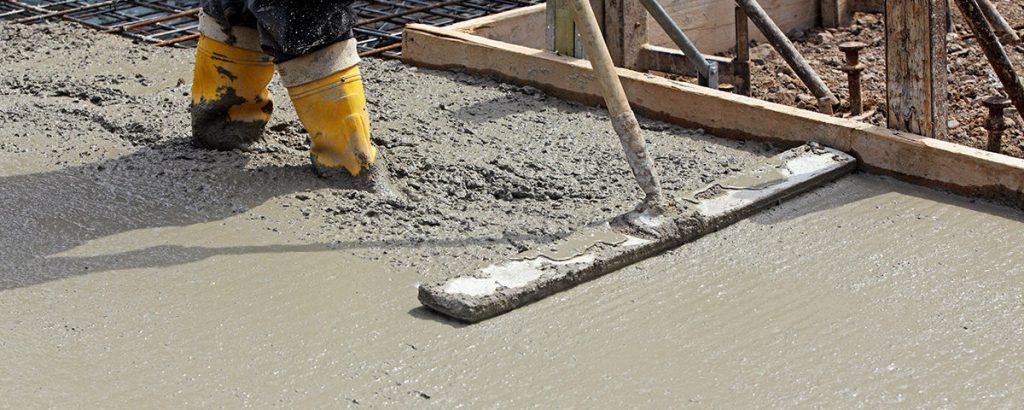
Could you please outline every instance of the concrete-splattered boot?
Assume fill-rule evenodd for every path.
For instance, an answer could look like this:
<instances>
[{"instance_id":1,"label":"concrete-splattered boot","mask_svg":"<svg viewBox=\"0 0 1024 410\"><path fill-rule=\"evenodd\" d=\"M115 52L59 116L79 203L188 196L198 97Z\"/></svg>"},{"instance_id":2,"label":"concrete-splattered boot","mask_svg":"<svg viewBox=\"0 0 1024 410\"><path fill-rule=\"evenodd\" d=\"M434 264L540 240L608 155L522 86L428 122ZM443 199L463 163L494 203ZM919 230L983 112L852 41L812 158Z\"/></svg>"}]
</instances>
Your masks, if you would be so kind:
<instances>
[{"instance_id":1,"label":"concrete-splattered boot","mask_svg":"<svg viewBox=\"0 0 1024 410\"><path fill-rule=\"evenodd\" d=\"M356 40L349 39L341 41L299 57L279 63L278 67L283 85L287 88L299 118L309 133L311 145L311 157L315 170L322 176L328 176L338 170L344 171L351 176L357 176L372 167L376 160L377 151L370 140L370 126L362 80L358 64L360 60L356 50Z\"/></svg>"},{"instance_id":2,"label":"concrete-splattered boot","mask_svg":"<svg viewBox=\"0 0 1024 410\"><path fill-rule=\"evenodd\" d=\"M251 144L261 139L263 130L269 119L273 108L272 97L267 88L275 69L269 56L258 50L258 40L254 49L244 47L240 44L231 45L203 34L199 40L196 56L191 108L193 135L196 143L205 148L223 150L240 149L247 150ZM256 36L254 29L251 33Z\"/></svg>"},{"instance_id":3,"label":"concrete-splattered boot","mask_svg":"<svg viewBox=\"0 0 1024 410\"><path fill-rule=\"evenodd\" d=\"M354 38L350 39L278 65L282 81L287 88L300 120L308 131L311 143L310 156L314 171L322 177L350 183L355 187L376 192L390 202L403 202L404 198L391 186L386 168L370 138L370 124Z\"/></svg>"},{"instance_id":4,"label":"concrete-splattered boot","mask_svg":"<svg viewBox=\"0 0 1024 410\"><path fill-rule=\"evenodd\" d=\"M288 90L300 120L308 131L311 142L311 157L314 167L321 176L326 176L335 170L343 170L352 176L357 176L373 167L376 161L377 151L370 139L370 126L360 72L357 64L322 78L302 85L289 87Z\"/></svg>"}]
</instances>

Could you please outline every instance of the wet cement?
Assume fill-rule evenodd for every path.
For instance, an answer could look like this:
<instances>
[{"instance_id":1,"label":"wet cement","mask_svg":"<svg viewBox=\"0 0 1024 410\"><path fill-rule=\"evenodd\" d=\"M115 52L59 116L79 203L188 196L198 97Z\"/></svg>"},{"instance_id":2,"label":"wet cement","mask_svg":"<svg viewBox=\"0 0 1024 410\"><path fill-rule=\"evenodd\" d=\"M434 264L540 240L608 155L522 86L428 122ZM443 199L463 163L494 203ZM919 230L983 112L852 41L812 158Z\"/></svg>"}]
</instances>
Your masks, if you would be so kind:
<instances>
[{"instance_id":1,"label":"wet cement","mask_svg":"<svg viewBox=\"0 0 1024 410\"><path fill-rule=\"evenodd\" d=\"M364 67L377 140L389 157L397 187L418 200L399 209L368 193L314 177L308 166L308 147L290 104L280 99L262 148L253 153L203 151L192 146L188 134L190 50L150 50L117 38L59 25L34 27L0 25L4 77L0 78L0 366L0 397L17 407L240 406L353 406L516 407L823 406L1017 407L1024 399L1024 258L1019 249L1024 217L1018 212L872 176L853 176L671 252L496 319L465 328L420 309L414 284L441 279L457 268L535 248L582 225L621 213L641 199L605 117L599 110L558 101L535 91L462 75L416 70L391 62L368 60ZM757 168L776 148L721 140L694 131L643 120L660 171L669 190L690 191L741 169Z\"/></svg>"},{"instance_id":2,"label":"wet cement","mask_svg":"<svg viewBox=\"0 0 1024 410\"><path fill-rule=\"evenodd\" d=\"M856 159L842 152L811 144L786 151L771 159L777 169L774 173L784 178L770 185L755 185L748 188L723 188L731 183L717 183L686 196L690 198L701 198L698 203L652 211L632 212L604 223L578 228L572 235L541 248L539 253L527 252L531 259L520 258L523 254L482 267L465 271L456 277L418 286L418 298L424 306L450 317L473 323L488 319L614 272L629 265L660 255L666 251L705 236L771 207L783 201L844 177L856 169ZM751 171L751 181L772 172L763 170ZM619 233L620 244L605 241L613 231Z\"/></svg>"},{"instance_id":3,"label":"wet cement","mask_svg":"<svg viewBox=\"0 0 1024 410\"><path fill-rule=\"evenodd\" d=\"M628 241L628 236L611 228L608 224L604 223L595 228L586 230L578 234L572 234L565 242L559 241L556 245L546 246L539 249L532 249L513 256L510 260L529 260L543 258L557 262L563 262L580 256L589 249L599 245L619 245Z\"/></svg>"},{"instance_id":4,"label":"wet cement","mask_svg":"<svg viewBox=\"0 0 1024 410\"><path fill-rule=\"evenodd\" d=\"M271 82L276 107L263 144L254 145L252 153L206 151L192 147L188 110L193 51L134 47L126 40L59 25L34 27L3 26L0 39L11 52L0 56L6 74L0 79L0 158L8 194L0 205L15 210L11 220L47 220L64 225L60 240L32 234L32 223L4 227L6 237L31 237L17 243L0 264L10 274L0 277L0 288L30 284L70 275L84 267L78 265L26 270L20 266L89 240L134 229L212 221L243 213L281 236L338 248L373 248L359 254L440 276L435 259L448 263L468 263L530 249L587 224L630 210L642 198L603 110L560 101L534 90L465 75L416 70L393 61L369 60L363 65L374 139L389 164L395 187L412 200L411 209L396 206L351 182L315 178L310 170L307 137L278 81ZM699 132L650 121L642 121L667 189L689 190L760 163L779 150L769 145L722 140ZM388 256L380 251L392 247L410 248L415 255ZM272 204L268 212L252 212L254 206ZM86 205L108 203L96 210Z\"/></svg>"}]
</instances>

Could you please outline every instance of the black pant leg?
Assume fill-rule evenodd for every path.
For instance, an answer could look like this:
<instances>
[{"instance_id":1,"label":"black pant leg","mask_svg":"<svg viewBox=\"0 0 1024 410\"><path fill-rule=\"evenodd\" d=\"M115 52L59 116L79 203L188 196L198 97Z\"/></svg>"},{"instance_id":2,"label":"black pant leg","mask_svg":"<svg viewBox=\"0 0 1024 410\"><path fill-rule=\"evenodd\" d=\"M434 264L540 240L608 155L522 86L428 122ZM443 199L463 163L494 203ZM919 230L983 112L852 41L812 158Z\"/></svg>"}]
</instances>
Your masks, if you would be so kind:
<instances>
[{"instance_id":1,"label":"black pant leg","mask_svg":"<svg viewBox=\"0 0 1024 410\"><path fill-rule=\"evenodd\" d=\"M281 63L301 56L353 37L352 28L355 22L355 14L352 8L354 0L331 1L327 0L245 0L248 12L254 16L264 52L272 56L275 63Z\"/></svg>"},{"instance_id":2,"label":"black pant leg","mask_svg":"<svg viewBox=\"0 0 1024 410\"><path fill-rule=\"evenodd\" d=\"M256 18L249 10L245 0L201 0L200 4L204 13L222 23L232 26L242 26L255 28L257 25Z\"/></svg>"}]
</instances>

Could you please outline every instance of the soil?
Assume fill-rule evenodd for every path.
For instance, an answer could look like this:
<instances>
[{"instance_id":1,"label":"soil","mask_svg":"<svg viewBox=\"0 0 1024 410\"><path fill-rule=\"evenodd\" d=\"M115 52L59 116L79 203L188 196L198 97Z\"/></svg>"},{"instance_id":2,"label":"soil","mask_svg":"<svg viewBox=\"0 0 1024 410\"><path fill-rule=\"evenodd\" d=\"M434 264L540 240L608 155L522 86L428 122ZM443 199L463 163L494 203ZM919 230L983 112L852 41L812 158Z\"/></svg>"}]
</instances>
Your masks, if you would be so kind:
<instances>
[{"instance_id":1,"label":"soil","mask_svg":"<svg viewBox=\"0 0 1024 410\"><path fill-rule=\"evenodd\" d=\"M837 48L840 43L854 40L866 43L869 47L861 51L861 62L868 66L862 77L862 92L865 112L875 110L865 121L885 127L885 71L884 15L880 14L855 13L852 26L834 29L815 28L804 32L791 33L795 45L841 101L840 115L849 113L847 74L840 69L845 65L845 55ZM1001 92L1002 86L956 7L952 6L955 31L946 37L949 56L948 120L950 141L985 150L988 135L983 126L988 111L980 104L983 99ZM752 48L752 96L761 99L816 111L814 99L777 53L766 43ZM1006 117L1012 121L1003 138L1003 153L1024 158L1024 135L1021 118L1014 109L1008 109ZM1012 27L1024 27L1024 1L993 1ZM1024 46L1007 47L1007 51L1017 70L1024 70Z\"/></svg>"},{"instance_id":2,"label":"soil","mask_svg":"<svg viewBox=\"0 0 1024 410\"><path fill-rule=\"evenodd\" d=\"M588 223L623 213L641 199L604 111L558 100L531 89L455 73L419 70L392 61L366 60L363 67L376 140L388 162L395 186L413 200L401 206L344 181L317 178L309 167L307 137L275 80L276 108L266 139L251 152L202 150L191 143L188 112L192 51L143 47L124 39L65 25L0 26L0 213L0 397L15 407L377 407L674 407L691 403L719 407L1014 407L1024 401L1024 274L1018 239L1024 220L1018 211L868 175L852 176L671 252L476 326L465 326L425 311L416 300L415 284L449 277L542 244ZM719 139L705 133L641 119L666 187L677 194L761 164L780 150L770 145Z\"/></svg>"}]
</instances>

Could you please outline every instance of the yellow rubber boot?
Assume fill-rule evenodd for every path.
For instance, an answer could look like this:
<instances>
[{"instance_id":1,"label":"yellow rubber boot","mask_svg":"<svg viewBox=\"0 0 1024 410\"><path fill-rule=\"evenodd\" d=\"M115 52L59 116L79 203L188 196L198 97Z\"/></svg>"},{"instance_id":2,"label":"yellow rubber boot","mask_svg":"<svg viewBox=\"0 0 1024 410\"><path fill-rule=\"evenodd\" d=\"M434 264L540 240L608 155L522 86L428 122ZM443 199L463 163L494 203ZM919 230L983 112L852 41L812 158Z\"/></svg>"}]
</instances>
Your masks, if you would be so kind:
<instances>
[{"instance_id":1,"label":"yellow rubber boot","mask_svg":"<svg viewBox=\"0 0 1024 410\"><path fill-rule=\"evenodd\" d=\"M197 143L206 148L219 150L248 149L249 145L259 140L273 110L272 96L267 88L275 69L269 56L261 52L232 46L204 36L200 36L196 56L191 107L193 135Z\"/></svg>"},{"instance_id":2,"label":"yellow rubber boot","mask_svg":"<svg viewBox=\"0 0 1024 410\"><path fill-rule=\"evenodd\" d=\"M356 64L341 71L315 81L287 88L300 120L306 128L311 138L311 157L315 168L322 173L327 169L345 168L352 176L356 176L372 167L376 161L377 150L370 141L370 126L360 72Z\"/></svg>"}]
</instances>

